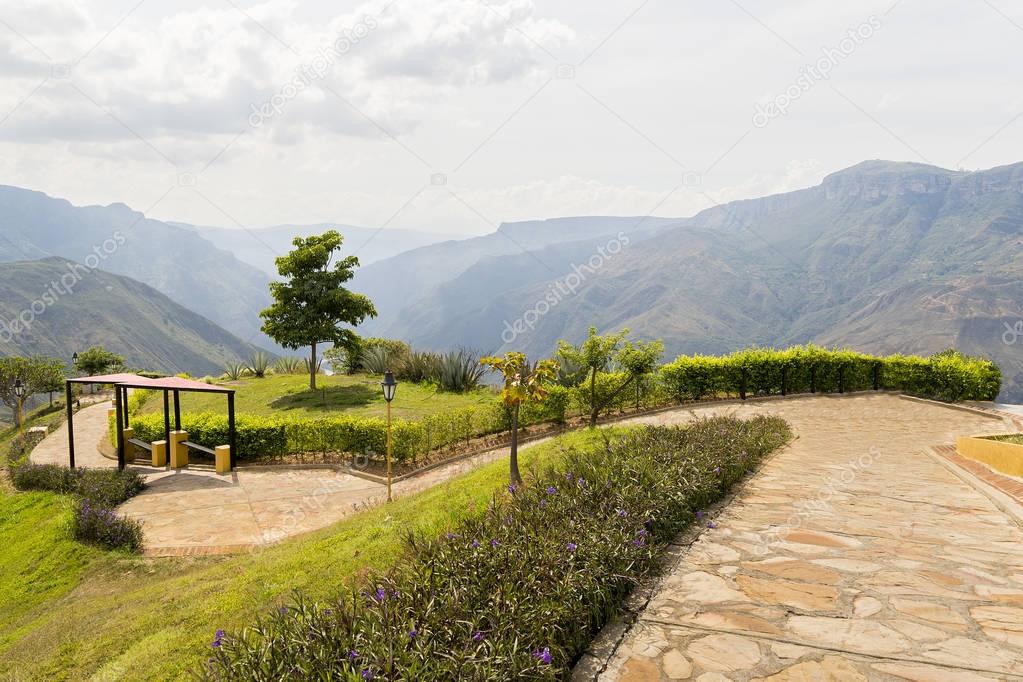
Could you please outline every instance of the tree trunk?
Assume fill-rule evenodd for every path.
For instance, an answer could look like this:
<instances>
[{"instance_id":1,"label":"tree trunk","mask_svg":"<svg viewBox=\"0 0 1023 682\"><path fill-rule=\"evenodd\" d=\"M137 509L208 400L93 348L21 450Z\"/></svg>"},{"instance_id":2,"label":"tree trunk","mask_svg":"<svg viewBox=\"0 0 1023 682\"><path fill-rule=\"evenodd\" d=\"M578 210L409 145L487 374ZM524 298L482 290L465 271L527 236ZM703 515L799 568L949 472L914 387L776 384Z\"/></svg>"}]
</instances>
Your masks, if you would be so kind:
<instances>
[{"instance_id":1,"label":"tree trunk","mask_svg":"<svg viewBox=\"0 0 1023 682\"><path fill-rule=\"evenodd\" d=\"M595 382L597 374L597 369L593 368L591 375L590 387L591 411L589 424L590 428L595 427L599 412L599 408L597 402Z\"/></svg>"},{"instance_id":2,"label":"tree trunk","mask_svg":"<svg viewBox=\"0 0 1023 682\"><path fill-rule=\"evenodd\" d=\"M316 349L317 345L314 341L311 345L311 351L309 371L310 373L309 385L311 390L316 390L316 356L317 358Z\"/></svg>"},{"instance_id":3,"label":"tree trunk","mask_svg":"<svg viewBox=\"0 0 1023 682\"><path fill-rule=\"evenodd\" d=\"M518 425L519 405L515 405L512 412L511 438L510 451L510 483L517 486L522 484L522 479L519 470L517 457L518 443Z\"/></svg>"}]
</instances>

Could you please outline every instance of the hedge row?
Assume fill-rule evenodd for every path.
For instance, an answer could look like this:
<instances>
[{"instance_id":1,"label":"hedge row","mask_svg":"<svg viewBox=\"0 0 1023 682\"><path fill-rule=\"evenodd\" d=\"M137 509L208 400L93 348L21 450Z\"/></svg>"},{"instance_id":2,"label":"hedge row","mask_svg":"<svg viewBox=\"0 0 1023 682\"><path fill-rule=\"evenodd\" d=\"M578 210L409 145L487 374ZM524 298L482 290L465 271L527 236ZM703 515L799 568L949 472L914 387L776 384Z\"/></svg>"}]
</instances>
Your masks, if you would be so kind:
<instances>
[{"instance_id":1,"label":"hedge row","mask_svg":"<svg viewBox=\"0 0 1023 682\"><path fill-rule=\"evenodd\" d=\"M809 345L780 350L768 349L749 349L726 356L682 356L661 368L660 376L668 393L677 401L698 400L709 397L783 395L790 393L841 392L868 390L897 390L908 394L948 401L973 400L993 400L1000 390L1001 374L997 366L989 360L966 356L955 351L946 351L927 358L916 356L896 355L881 357L844 350L831 350Z\"/></svg>"},{"instance_id":2,"label":"hedge row","mask_svg":"<svg viewBox=\"0 0 1023 682\"><path fill-rule=\"evenodd\" d=\"M272 460L291 453L308 452L344 452L380 458L386 450L386 423L383 419L339 414L319 417L263 416L240 414L236 418L236 440L239 458L250 460ZM495 400L493 404L449 411L414 421L396 419L392 424L392 450L396 462L416 461L436 450L466 442L476 437L506 431L510 425L510 417L503 405ZM214 413L187 413L182 416L182 429L188 432L189 440L211 448L229 442L227 415ZM564 421L570 402L570 390L555 386L545 402L526 405L519 416L521 425ZM136 438L149 442L165 438L163 414L145 414L132 417L130 422ZM115 430L111 420L111 434Z\"/></svg>"},{"instance_id":3,"label":"hedge row","mask_svg":"<svg viewBox=\"0 0 1023 682\"><path fill-rule=\"evenodd\" d=\"M492 505L457 522L446 535L412 537L408 551L390 574L369 576L332 601L318 605L299 597L293 605L277 609L241 633L212 632L211 658L199 674L209 680L452 680L563 679L595 635L620 609L636 582L655 569L661 549L768 454L789 439L789 430L781 419L715 417L683 427L646 427L585 450L566 452L558 467L546 470L527 486L496 495Z\"/></svg>"}]
</instances>

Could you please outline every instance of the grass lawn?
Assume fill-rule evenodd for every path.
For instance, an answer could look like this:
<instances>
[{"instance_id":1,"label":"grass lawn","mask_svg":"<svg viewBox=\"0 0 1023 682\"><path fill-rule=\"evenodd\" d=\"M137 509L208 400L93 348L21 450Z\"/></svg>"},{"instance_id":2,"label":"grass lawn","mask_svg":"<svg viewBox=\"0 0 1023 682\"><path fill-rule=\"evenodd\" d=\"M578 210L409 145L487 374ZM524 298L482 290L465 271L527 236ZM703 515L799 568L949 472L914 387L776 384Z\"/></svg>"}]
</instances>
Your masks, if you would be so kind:
<instances>
[{"instance_id":1,"label":"grass lawn","mask_svg":"<svg viewBox=\"0 0 1023 682\"><path fill-rule=\"evenodd\" d=\"M253 378L222 382L222 385L236 389L236 412L268 416L274 414L320 414L326 412L343 412L360 416L385 416L385 404L380 386L381 377L376 375L321 375L317 377L318 390L312 392L308 387L308 374L271 375L261 379ZM401 381L392 405L392 415L397 418L414 419L445 411L493 402L495 394L491 389L485 388L463 394L440 391L432 387ZM222 394L180 393L180 399L182 412L226 412L226 399ZM163 413L162 397L157 396L147 402L142 413Z\"/></svg>"},{"instance_id":2,"label":"grass lawn","mask_svg":"<svg viewBox=\"0 0 1023 682\"><path fill-rule=\"evenodd\" d=\"M56 429L65 419L65 411L62 404L53 409L47 405L36 409L26 415L24 429L36 426L47 426L50 431ZM7 459L12 441L17 437L20 429L6 423L4 428L0 430L0 467L6 466Z\"/></svg>"},{"instance_id":3,"label":"grass lawn","mask_svg":"<svg viewBox=\"0 0 1023 682\"><path fill-rule=\"evenodd\" d=\"M480 509L507 483L507 461L501 460L422 492L355 515L326 529L278 544L257 553L230 557L149 559L91 549L71 541L66 525L70 512L70 499L47 493L12 493L8 487L0 489L0 541L6 549L0 555L0 679L49 679L182 679L204 660L216 628L237 629L288 598L295 588L319 599L336 593L341 584L368 569L387 569L401 553L405 534L409 529L438 533L469 510ZM554 462L562 446L599 442L600 433L584 431L565 435L522 451L519 458L525 469Z\"/></svg>"}]
</instances>

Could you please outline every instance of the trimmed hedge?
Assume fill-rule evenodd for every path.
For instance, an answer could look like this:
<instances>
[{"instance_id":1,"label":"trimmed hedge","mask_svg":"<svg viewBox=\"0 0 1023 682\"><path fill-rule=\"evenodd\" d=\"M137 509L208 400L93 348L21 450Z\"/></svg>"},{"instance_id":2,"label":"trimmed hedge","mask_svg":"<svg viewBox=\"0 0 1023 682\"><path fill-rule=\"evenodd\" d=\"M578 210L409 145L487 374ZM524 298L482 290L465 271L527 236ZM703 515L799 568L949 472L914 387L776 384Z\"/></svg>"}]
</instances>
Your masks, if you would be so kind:
<instances>
[{"instance_id":1,"label":"trimmed hedge","mask_svg":"<svg viewBox=\"0 0 1023 682\"><path fill-rule=\"evenodd\" d=\"M845 350L829 350L811 345L780 349L747 349L724 357L702 356L682 356L661 368L660 375L666 390L675 400L684 401L720 396L737 396L742 397L814 392L826 393L880 389L901 391L908 394L948 401L973 400L993 400L1000 390L1001 374L997 366L989 360L969 356L950 350L928 357L897 355L881 357Z\"/></svg>"},{"instance_id":2,"label":"trimmed hedge","mask_svg":"<svg viewBox=\"0 0 1023 682\"><path fill-rule=\"evenodd\" d=\"M343 415L312 417L260 416L240 414L235 418L238 456L249 461L272 459L299 452L344 452L381 457L386 450L386 422L381 418ZM397 420L392 422L393 454L396 462L416 461L435 450L467 442L476 437L497 433L509 429L510 418L504 406L496 400L491 405L459 409L429 416L417 421ZM228 443L228 420L226 415L215 413L182 414L182 429L189 433L189 440L211 448ZM546 401L524 405L520 415L520 424L527 425L550 421L563 422L569 405L569 390L553 386ZM137 438L149 442L164 438L163 414L134 415L130 422ZM114 434L114 422L110 421L110 433Z\"/></svg>"},{"instance_id":3,"label":"trimmed hedge","mask_svg":"<svg viewBox=\"0 0 1023 682\"><path fill-rule=\"evenodd\" d=\"M405 556L389 574L370 576L330 603L313 604L299 596L293 606L278 609L239 634L215 632L209 662L198 673L207 680L341 680L378 679L433 680L564 679L593 637L620 609L637 581L656 569L659 552L748 471L791 436L781 419L714 417L683 427L644 427L587 450L567 452L558 467L548 469L529 485L497 495L488 509L471 513L442 537L412 537Z\"/></svg>"}]
</instances>

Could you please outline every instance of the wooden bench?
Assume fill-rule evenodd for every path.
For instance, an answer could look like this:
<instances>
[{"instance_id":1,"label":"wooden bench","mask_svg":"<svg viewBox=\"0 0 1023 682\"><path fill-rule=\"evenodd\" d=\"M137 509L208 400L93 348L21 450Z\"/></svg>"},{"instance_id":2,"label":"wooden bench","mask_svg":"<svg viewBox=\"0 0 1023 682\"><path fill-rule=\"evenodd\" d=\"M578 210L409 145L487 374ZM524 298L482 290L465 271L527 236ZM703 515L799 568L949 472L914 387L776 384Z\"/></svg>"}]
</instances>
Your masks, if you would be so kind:
<instances>
[{"instance_id":1,"label":"wooden bench","mask_svg":"<svg viewBox=\"0 0 1023 682\"><path fill-rule=\"evenodd\" d=\"M152 444L133 438L127 439L127 443L139 448L147 452L152 453Z\"/></svg>"},{"instance_id":2,"label":"wooden bench","mask_svg":"<svg viewBox=\"0 0 1023 682\"><path fill-rule=\"evenodd\" d=\"M191 449L201 452L205 453L211 456L215 456L215 450L190 441L183 441L182 444Z\"/></svg>"}]
</instances>

